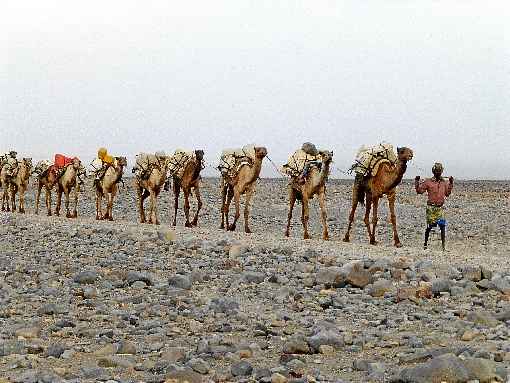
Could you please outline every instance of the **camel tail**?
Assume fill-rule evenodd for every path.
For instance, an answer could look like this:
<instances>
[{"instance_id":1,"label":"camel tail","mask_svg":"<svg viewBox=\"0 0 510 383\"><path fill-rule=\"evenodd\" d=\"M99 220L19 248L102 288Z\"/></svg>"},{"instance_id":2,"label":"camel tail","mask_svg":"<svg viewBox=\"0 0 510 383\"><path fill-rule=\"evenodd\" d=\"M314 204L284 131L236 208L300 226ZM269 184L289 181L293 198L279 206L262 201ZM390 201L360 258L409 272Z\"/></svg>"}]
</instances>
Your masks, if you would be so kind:
<instances>
[{"instance_id":1,"label":"camel tail","mask_svg":"<svg viewBox=\"0 0 510 383\"><path fill-rule=\"evenodd\" d=\"M356 195L358 203L359 203L363 206L365 205L366 187L363 181L362 177L356 176L354 187L354 192Z\"/></svg>"}]
</instances>

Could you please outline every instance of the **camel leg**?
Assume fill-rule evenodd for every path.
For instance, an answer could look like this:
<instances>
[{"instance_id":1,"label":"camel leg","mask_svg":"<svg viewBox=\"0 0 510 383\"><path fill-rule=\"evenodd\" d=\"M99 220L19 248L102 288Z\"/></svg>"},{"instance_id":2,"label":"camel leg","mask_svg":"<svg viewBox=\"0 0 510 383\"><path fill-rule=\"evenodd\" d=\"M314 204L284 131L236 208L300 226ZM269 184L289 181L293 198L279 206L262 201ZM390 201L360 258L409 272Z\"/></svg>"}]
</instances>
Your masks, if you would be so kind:
<instances>
[{"instance_id":1,"label":"camel leg","mask_svg":"<svg viewBox=\"0 0 510 383\"><path fill-rule=\"evenodd\" d=\"M395 211L395 204L396 194L394 190L388 195L388 203L391 217L391 221L393 229L393 231L394 245L398 248L402 247L402 245L399 238L397 230L397 223Z\"/></svg>"},{"instance_id":2,"label":"camel leg","mask_svg":"<svg viewBox=\"0 0 510 383\"><path fill-rule=\"evenodd\" d=\"M19 213L20 213L24 214L25 212L24 204L25 194L25 188L22 184L19 189Z\"/></svg>"},{"instance_id":3,"label":"camel leg","mask_svg":"<svg viewBox=\"0 0 510 383\"><path fill-rule=\"evenodd\" d=\"M226 199L225 208L225 224L228 231L230 226L229 223L229 211L231 202L234 195L233 188L229 186L228 186Z\"/></svg>"},{"instance_id":4,"label":"camel leg","mask_svg":"<svg viewBox=\"0 0 510 383\"><path fill-rule=\"evenodd\" d=\"M137 192L139 207L140 223L145 223L146 222L146 218L144 208L144 200L147 198L148 194L146 191L141 188L142 187L137 186Z\"/></svg>"},{"instance_id":5,"label":"camel leg","mask_svg":"<svg viewBox=\"0 0 510 383\"><path fill-rule=\"evenodd\" d=\"M190 193L190 189L188 188L184 189L183 188L184 202L184 209L186 221L185 223L185 227L192 227L192 226L189 219L190 206L189 197Z\"/></svg>"},{"instance_id":6,"label":"camel leg","mask_svg":"<svg viewBox=\"0 0 510 383\"><path fill-rule=\"evenodd\" d=\"M372 233L370 225L370 214L372 206L372 198L370 193L366 193L365 211L364 222L366 227L369 239L369 242L372 236Z\"/></svg>"},{"instance_id":7,"label":"camel leg","mask_svg":"<svg viewBox=\"0 0 510 383\"><path fill-rule=\"evenodd\" d=\"M101 220L103 219L102 210L102 197L101 193L97 188L96 190L96 220Z\"/></svg>"},{"instance_id":8,"label":"camel leg","mask_svg":"<svg viewBox=\"0 0 510 383\"><path fill-rule=\"evenodd\" d=\"M50 216L52 215L51 204L52 199L51 194L51 189L47 187L45 189L45 199L47 210L47 215Z\"/></svg>"},{"instance_id":9,"label":"camel leg","mask_svg":"<svg viewBox=\"0 0 510 383\"><path fill-rule=\"evenodd\" d=\"M71 218L71 214L69 209L70 199L70 190L66 189L64 190L65 202L66 214L66 218Z\"/></svg>"},{"instance_id":10,"label":"camel leg","mask_svg":"<svg viewBox=\"0 0 510 383\"><path fill-rule=\"evenodd\" d=\"M372 216L372 230L371 235L370 244L375 245L377 244L375 237L376 235L376 230L378 219L378 209L379 197L373 197L372 199L373 203Z\"/></svg>"},{"instance_id":11,"label":"camel leg","mask_svg":"<svg viewBox=\"0 0 510 383\"><path fill-rule=\"evenodd\" d=\"M352 203L351 210L349 216L349 221L347 231L344 237L343 241L346 242L350 242L350 232L352 228L358 203L358 189L356 189L360 186L355 184L353 187L352 198Z\"/></svg>"},{"instance_id":12,"label":"camel leg","mask_svg":"<svg viewBox=\"0 0 510 383\"><path fill-rule=\"evenodd\" d=\"M245 233L251 233L251 231L249 227L249 212L251 200L255 191L254 184L252 184L248 189L246 192L245 199L244 213L245 227Z\"/></svg>"},{"instance_id":13,"label":"camel leg","mask_svg":"<svg viewBox=\"0 0 510 383\"><path fill-rule=\"evenodd\" d=\"M16 200L17 188L15 188L15 185L11 184L10 187L10 192L11 208L12 212L15 212L16 210Z\"/></svg>"},{"instance_id":14,"label":"camel leg","mask_svg":"<svg viewBox=\"0 0 510 383\"><path fill-rule=\"evenodd\" d=\"M195 188L194 186L194 190L197 201L197 209L194 218L192 222L192 226L197 226L198 222L199 213L202 207L202 201L201 197L200 190L199 186L196 186Z\"/></svg>"},{"instance_id":15,"label":"camel leg","mask_svg":"<svg viewBox=\"0 0 510 383\"><path fill-rule=\"evenodd\" d=\"M293 211L296 200L296 194L295 190L291 187L289 187L289 209L288 216L287 225L285 233L285 236L288 237L290 236L290 228Z\"/></svg>"},{"instance_id":16,"label":"camel leg","mask_svg":"<svg viewBox=\"0 0 510 383\"><path fill-rule=\"evenodd\" d=\"M114 199L116 195L117 189L117 185L113 185L111 192L109 193L108 200L107 211L108 219L109 221L113 221L113 205Z\"/></svg>"},{"instance_id":17,"label":"camel leg","mask_svg":"<svg viewBox=\"0 0 510 383\"><path fill-rule=\"evenodd\" d=\"M241 195L237 188L236 190L235 188L233 195L235 205L235 209L236 209L233 223L229 226L229 231L235 231L236 225L238 220L240 216L240 199ZM229 203L230 205L230 200Z\"/></svg>"},{"instance_id":18,"label":"camel leg","mask_svg":"<svg viewBox=\"0 0 510 383\"><path fill-rule=\"evenodd\" d=\"M159 225L158 215L157 206L157 196L158 196L155 191L150 191L150 206L149 223L152 223L156 225Z\"/></svg>"},{"instance_id":19,"label":"camel leg","mask_svg":"<svg viewBox=\"0 0 510 383\"><path fill-rule=\"evenodd\" d=\"M79 184L76 184L73 191L73 200L74 202L73 211L71 215L71 218L77 218L77 209L79 196L80 188Z\"/></svg>"},{"instance_id":20,"label":"camel leg","mask_svg":"<svg viewBox=\"0 0 510 383\"><path fill-rule=\"evenodd\" d=\"M325 240L329 240L328 228L327 221L327 216L325 198L325 193L323 189L319 194L319 202L321 213L322 222L323 228L323 239Z\"/></svg>"},{"instance_id":21,"label":"camel leg","mask_svg":"<svg viewBox=\"0 0 510 383\"><path fill-rule=\"evenodd\" d=\"M304 233L304 239L309 239L311 238L308 231L309 211L309 203L308 198L306 198L303 194L302 205L302 221Z\"/></svg>"},{"instance_id":22,"label":"camel leg","mask_svg":"<svg viewBox=\"0 0 510 383\"><path fill-rule=\"evenodd\" d=\"M174 194L174 215L173 226L176 226L177 215L179 199L180 191L180 187L181 189L180 183L174 180L173 188Z\"/></svg>"},{"instance_id":23,"label":"camel leg","mask_svg":"<svg viewBox=\"0 0 510 383\"><path fill-rule=\"evenodd\" d=\"M40 196L42 188L42 185L40 181L39 180L36 194L35 209L35 214L38 215L39 211Z\"/></svg>"},{"instance_id":24,"label":"camel leg","mask_svg":"<svg viewBox=\"0 0 510 383\"><path fill-rule=\"evenodd\" d=\"M227 187L226 182L222 181L221 188L221 222L220 229L224 229L225 227L225 213L226 203L227 191ZM228 223L227 226L228 228Z\"/></svg>"},{"instance_id":25,"label":"camel leg","mask_svg":"<svg viewBox=\"0 0 510 383\"><path fill-rule=\"evenodd\" d=\"M2 195L2 211L5 211L6 210L6 206L5 202L6 200L5 196L6 192L5 193L6 189L4 185L3 185L1 181L0 182L0 186L1 184L3 188Z\"/></svg>"},{"instance_id":26,"label":"camel leg","mask_svg":"<svg viewBox=\"0 0 510 383\"><path fill-rule=\"evenodd\" d=\"M60 211L62 198L62 194L63 192L61 188L59 187L58 186L57 195L57 199L56 203L55 214L56 216L60 216Z\"/></svg>"}]
</instances>

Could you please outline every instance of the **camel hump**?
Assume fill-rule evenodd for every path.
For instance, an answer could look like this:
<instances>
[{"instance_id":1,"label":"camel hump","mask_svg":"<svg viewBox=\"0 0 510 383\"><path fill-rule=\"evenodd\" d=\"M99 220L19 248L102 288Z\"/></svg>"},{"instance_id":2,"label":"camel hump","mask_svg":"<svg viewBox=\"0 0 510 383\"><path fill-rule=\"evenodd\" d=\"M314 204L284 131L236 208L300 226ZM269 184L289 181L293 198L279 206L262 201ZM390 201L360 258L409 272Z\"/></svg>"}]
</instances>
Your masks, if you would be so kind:
<instances>
[{"instance_id":1,"label":"camel hump","mask_svg":"<svg viewBox=\"0 0 510 383\"><path fill-rule=\"evenodd\" d=\"M256 159L255 150L255 144L249 144L239 148L227 149L223 150L220 159L220 163L218 167L222 175L226 176L227 175L232 178L236 176L239 171L243 166L247 165L251 166Z\"/></svg>"},{"instance_id":2,"label":"camel hump","mask_svg":"<svg viewBox=\"0 0 510 383\"><path fill-rule=\"evenodd\" d=\"M375 176L381 164L386 163L394 164L397 160L397 156L392 145L384 142L377 145L371 146L363 146L359 149L355 159L355 163L351 167L350 171L353 171L357 174L361 174L364 176L370 175Z\"/></svg>"},{"instance_id":3,"label":"camel hump","mask_svg":"<svg viewBox=\"0 0 510 383\"><path fill-rule=\"evenodd\" d=\"M47 160L42 160L37 162L35 167L33 172L41 176L47 172L48 170L52 165L51 161L46 159Z\"/></svg>"},{"instance_id":4,"label":"camel hump","mask_svg":"<svg viewBox=\"0 0 510 383\"><path fill-rule=\"evenodd\" d=\"M190 162L195 160L195 152L191 150L177 149L174 153L169 159L169 170L172 175L182 179L185 169Z\"/></svg>"}]
</instances>

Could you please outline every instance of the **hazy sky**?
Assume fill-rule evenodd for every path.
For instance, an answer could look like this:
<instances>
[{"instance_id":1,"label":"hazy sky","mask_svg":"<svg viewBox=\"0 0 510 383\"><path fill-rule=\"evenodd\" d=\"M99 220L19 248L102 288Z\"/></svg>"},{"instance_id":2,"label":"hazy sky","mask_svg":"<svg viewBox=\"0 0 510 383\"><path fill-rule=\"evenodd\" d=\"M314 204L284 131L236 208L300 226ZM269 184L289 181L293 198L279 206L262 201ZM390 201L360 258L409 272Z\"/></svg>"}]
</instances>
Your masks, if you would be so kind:
<instances>
[{"instance_id":1,"label":"hazy sky","mask_svg":"<svg viewBox=\"0 0 510 383\"><path fill-rule=\"evenodd\" d=\"M239 146L251 142L268 147L270 157L280 165L304 141L313 141L319 147L334 150L335 167L346 170L350 165L359 146L384 141L414 149L415 157L406 176L428 175L433 161L443 161L447 173L462 178L510 178L510 1L355 0L351 1L221 1L135 1L7 0L0 17L0 151L16 148L21 155L50 159L56 151L79 156L89 164L99 146L106 145L111 153L132 158L137 152L161 150L172 152L176 147L205 149L207 163L215 166L221 148ZM269 162L265 162L263 175L275 175ZM333 176L343 176L336 168Z\"/></svg>"}]
</instances>

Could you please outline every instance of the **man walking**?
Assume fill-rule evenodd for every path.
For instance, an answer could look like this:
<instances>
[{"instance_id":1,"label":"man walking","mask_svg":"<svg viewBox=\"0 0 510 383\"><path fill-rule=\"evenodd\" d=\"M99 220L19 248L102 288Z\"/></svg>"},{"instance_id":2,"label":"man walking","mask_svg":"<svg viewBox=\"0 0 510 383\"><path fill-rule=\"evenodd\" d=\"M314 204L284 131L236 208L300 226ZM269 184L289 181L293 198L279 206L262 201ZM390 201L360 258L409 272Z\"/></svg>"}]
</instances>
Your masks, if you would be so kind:
<instances>
[{"instance_id":1,"label":"man walking","mask_svg":"<svg viewBox=\"0 0 510 383\"><path fill-rule=\"evenodd\" d=\"M445 237L446 221L444 215L443 207L446 197L450 196L453 187L454 179L450 175L448 182L445 181L442 176L443 170L443 165L440 163L435 163L432 169L433 177L420 183L420 176L415 177L415 188L417 193L422 194L427 191L428 197L426 212L427 228L426 226L425 234L424 249L427 249L430 231L436 226L440 226L442 247L443 251L445 251Z\"/></svg>"}]
</instances>

